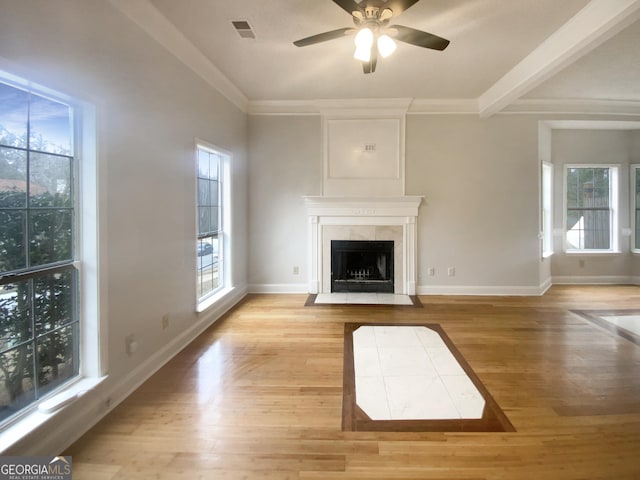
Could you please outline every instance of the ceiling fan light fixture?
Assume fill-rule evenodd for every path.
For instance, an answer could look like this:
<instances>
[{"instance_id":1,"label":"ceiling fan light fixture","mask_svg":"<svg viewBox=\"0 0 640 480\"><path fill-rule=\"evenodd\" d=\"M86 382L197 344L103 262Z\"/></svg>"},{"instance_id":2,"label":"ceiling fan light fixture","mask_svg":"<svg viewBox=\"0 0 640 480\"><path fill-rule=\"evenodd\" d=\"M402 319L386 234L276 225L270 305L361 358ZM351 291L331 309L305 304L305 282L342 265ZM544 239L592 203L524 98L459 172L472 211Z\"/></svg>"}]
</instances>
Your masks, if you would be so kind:
<instances>
[{"instance_id":1,"label":"ceiling fan light fixture","mask_svg":"<svg viewBox=\"0 0 640 480\"><path fill-rule=\"evenodd\" d=\"M366 27L359 30L355 38L355 44L357 49L365 49L370 50L373 44L374 38L373 32L368 28Z\"/></svg>"},{"instance_id":2,"label":"ceiling fan light fixture","mask_svg":"<svg viewBox=\"0 0 640 480\"><path fill-rule=\"evenodd\" d=\"M384 34L379 37L377 42L378 50L381 56L385 58L391 55L395 51L397 47L396 42L392 38L385 34Z\"/></svg>"},{"instance_id":3,"label":"ceiling fan light fixture","mask_svg":"<svg viewBox=\"0 0 640 480\"><path fill-rule=\"evenodd\" d=\"M354 54L354 58L363 62L369 62L371 58L371 48L363 47L356 47L355 53Z\"/></svg>"}]
</instances>

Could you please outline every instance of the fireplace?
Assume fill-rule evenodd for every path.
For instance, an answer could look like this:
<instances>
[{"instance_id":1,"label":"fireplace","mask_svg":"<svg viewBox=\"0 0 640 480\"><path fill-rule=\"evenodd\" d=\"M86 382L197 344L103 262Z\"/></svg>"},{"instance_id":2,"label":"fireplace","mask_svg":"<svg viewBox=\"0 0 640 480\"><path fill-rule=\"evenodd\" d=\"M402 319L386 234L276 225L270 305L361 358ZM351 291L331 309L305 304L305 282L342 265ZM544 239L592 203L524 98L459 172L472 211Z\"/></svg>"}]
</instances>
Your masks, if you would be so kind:
<instances>
[{"instance_id":1,"label":"fireplace","mask_svg":"<svg viewBox=\"0 0 640 480\"><path fill-rule=\"evenodd\" d=\"M332 262L331 247L332 241L353 241L388 242L393 244L392 254L388 256L393 265L388 270L392 283L391 292L395 294L416 295L417 265L417 219L422 197L416 196L384 197L324 197L305 197L309 224L309 293L330 293L332 289Z\"/></svg>"},{"instance_id":2,"label":"fireplace","mask_svg":"<svg viewBox=\"0 0 640 480\"><path fill-rule=\"evenodd\" d=\"M331 292L369 292L394 293L394 241L365 241L331 240Z\"/></svg>"}]
</instances>

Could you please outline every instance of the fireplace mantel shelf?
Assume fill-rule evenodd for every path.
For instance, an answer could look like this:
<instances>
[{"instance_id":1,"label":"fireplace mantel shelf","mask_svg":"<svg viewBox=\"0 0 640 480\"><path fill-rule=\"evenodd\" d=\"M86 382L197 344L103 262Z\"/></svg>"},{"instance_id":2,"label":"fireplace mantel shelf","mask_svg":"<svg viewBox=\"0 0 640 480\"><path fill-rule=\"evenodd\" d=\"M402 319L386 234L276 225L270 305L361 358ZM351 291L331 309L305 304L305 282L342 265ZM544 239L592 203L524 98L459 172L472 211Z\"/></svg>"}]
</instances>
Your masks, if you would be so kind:
<instances>
[{"instance_id":1,"label":"fireplace mantel shelf","mask_svg":"<svg viewBox=\"0 0 640 480\"><path fill-rule=\"evenodd\" d=\"M417 217L419 207L423 200L423 196L392 196L358 197L314 196L306 196L304 199L306 206L308 215L325 216L408 216Z\"/></svg>"}]
</instances>

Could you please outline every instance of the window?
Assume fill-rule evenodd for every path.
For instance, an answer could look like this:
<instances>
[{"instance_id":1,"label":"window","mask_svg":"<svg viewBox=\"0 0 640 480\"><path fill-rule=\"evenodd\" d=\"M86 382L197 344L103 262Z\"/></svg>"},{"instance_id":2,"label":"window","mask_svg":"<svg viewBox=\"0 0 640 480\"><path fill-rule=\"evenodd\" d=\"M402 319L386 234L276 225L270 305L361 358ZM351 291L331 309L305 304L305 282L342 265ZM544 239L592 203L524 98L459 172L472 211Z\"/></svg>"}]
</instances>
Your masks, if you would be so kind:
<instances>
[{"instance_id":1,"label":"window","mask_svg":"<svg viewBox=\"0 0 640 480\"><path fill-rule=\"evenodd\" d=\"M197 295L199 303L220 291L227 286L227 261L225 235L228 230L227 220L228 204L228 168L229 156L211 147L200 144L197 147Z\"/></svg>"},{"instance_id":2,"label":"window","mask_svg":"<svg viewBox=\"0 0 640 480\"><path fill-rule=\"evenodd\" d=\"M543 257L548 257L553 254L552 209L553 187L553 165L549 163L545 162L542 165L542 216L541 220L542 224L542 243Z\"/></svg>"},{"instance_id":3,"label":"window","mask_svg":"<svg viewBox=\"0 0 640 480\"><path fill-rule=\"evenodd\" d=\"M635 252L640 252L640 165L631 165L632 193L633 197L632 210L634 231L633 240L633 246L632 250Z\"/></svg>"},{"instance_id":4,"label":"window","mask_svg":"<svg viewBox=\"0 0 640 480\"><path fill-rule=\"evenodd\" d=\"M565 241L567 251L578 251L609 252L617 251L618 247L617 226L618 168L614 166L599 165L587 166L567 165L565 173L566 203Z\"/></svg>"},{"instance_id":5,"label":"window","mask_svg":"<svg viewBox=\"0 0 640 480\"><path fill-rule=\"evenodd\" d=\"M68 104L23 88L0 82L0 423L32 405L45 395L79 374L78 272L75 265L76 223L77 212L75 179L77 165L74 157L73 110Z\"/></svg>"}]
</instances>

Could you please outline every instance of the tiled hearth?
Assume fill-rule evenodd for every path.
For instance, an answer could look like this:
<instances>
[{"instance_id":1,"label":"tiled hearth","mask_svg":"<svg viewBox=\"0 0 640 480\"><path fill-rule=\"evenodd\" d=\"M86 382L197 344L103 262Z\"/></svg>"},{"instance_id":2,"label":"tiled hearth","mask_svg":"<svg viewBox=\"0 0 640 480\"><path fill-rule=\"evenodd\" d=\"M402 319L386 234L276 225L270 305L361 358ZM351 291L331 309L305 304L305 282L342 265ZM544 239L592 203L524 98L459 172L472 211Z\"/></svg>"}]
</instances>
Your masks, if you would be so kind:
<instances>
[{"instance_id":1,"label":"tiled hearth","mask_svg":"<svg viewBox=\"0 0 640 480\"><path fill-rule=\"evenodd\" d=\"M382 293L339 292L335 293L318 294L314 300L314 304L348 304L371 305L399 305L412 306L415 304L408 295L402 295Z\"/></svg>"}]
</instances>

